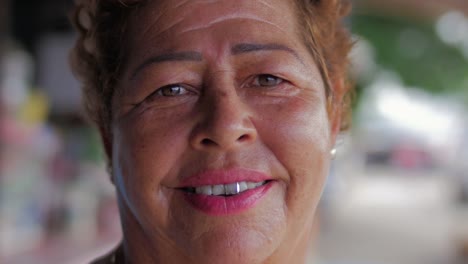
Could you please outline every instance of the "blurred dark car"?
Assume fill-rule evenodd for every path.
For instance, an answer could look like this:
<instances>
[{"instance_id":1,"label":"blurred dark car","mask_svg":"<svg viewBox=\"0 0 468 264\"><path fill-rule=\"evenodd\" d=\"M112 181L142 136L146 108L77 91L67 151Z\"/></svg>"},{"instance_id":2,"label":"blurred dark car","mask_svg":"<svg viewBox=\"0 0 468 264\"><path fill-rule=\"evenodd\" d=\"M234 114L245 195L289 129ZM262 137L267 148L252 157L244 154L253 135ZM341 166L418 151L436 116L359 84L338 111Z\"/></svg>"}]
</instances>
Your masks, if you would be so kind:
<instances>
[{"instance_id":1,"label":"blurred dark car","mask_svg":"<svg viewBox=\"0 0 468 264\"><path fill-rule=\"evenodd\" d=\"M406 169L426 169L431 168L435 166L433 157L430 151L422 145L418 144L406 143L397 143L391 146L386 148L370 150L366 152L366 164L371 165L386 165L399 168Z\"/></svg>"}]
</instances>

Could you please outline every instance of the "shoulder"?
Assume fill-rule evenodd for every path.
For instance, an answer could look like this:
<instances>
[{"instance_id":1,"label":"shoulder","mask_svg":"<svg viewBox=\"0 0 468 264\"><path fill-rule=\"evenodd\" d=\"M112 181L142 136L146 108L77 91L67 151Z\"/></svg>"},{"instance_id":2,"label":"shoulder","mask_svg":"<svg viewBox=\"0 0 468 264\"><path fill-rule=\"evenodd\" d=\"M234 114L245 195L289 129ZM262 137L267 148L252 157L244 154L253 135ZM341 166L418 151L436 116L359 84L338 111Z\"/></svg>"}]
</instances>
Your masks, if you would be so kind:
<instances>
[{"instance_id":1,"label":"shoulder","mask_svg":"<svg viewBox=\"0 0 468 264\"><path fill-rule=\"evenodd\" d=\"M113 253L109 253L94 260L89 264L111 264L115 263L114 255Z\"/></svg>"},{"instance_id":2,"label":"shoulder","mask_svg":"<svg viewBox=\"0 0 468 264\"><path fill-rule=\"evenodd\" d=\"M121 253L121 247L119 244L119 246L108 253L90 262L90 264L115 264L119 262L117 261L115 261L119 259L118 257Z\"/></svg>"}]
</instances>

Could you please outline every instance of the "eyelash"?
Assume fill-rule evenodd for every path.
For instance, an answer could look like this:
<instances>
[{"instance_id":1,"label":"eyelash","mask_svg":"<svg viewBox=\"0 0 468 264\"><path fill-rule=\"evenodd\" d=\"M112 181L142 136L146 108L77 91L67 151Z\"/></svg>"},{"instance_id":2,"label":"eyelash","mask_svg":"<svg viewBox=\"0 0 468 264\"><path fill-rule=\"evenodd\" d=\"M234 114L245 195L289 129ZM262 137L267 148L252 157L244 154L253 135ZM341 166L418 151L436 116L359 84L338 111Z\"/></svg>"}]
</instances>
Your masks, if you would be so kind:
<instances>
[{"instance_id":1,"label":"eyelash","mask_svg":"<svg viewBox=\"0 0 468 264\"><path fill-rule=\"evenodd\" d=\"M255 76L253 85L255 86L270 87L278 85L286 81L284 79L271 74L260 74ZM170 84L157 89L155 92L156 95L167 97L171 97L183 94L189 93L190 91L180 84ZM179 88L179 91L179 93L174 95L165 95L164 93L165 89L171 89L174 88ZM274 83L270 84L262 84L260 78L263 78L273 79ZM184 90L182 93L180 90Z\"/></svg>"},{"instance_id":2,"label":"eyelash","mask_svg":"<svg viewBox=\"0 0 468 264\"><path fill-rule=\"evenodd\" d=\"M184 87L182 86L184 85L176 84L171 84L162 87L156 90L154 94L165 97L173 97L175 96L189 93L189 90ZM165 89L172 89L175 88L179 88L178 93L173 95L166 95L163 93L167 90ZM185 91L180 91L183 90Z\"/></svg>"},{"instance_id":3,"label":"eyelash","mask_svg":"<svg viewBox=\"0 0 468 264\"><path fill-rule=\"evenodd\" d=\"M163 86L159 88L146 98L145 101L155 96L160 97L176 97L182 95L186 95L192 92L181 84L177 83L175 84L171 84ZM271 74L259 74L254 76L253 82L252 86L257 87L264 87L268 88L277 86L287 81L282 78ZM274 81L273 83L269 84L262 83L262 78L266 78L266 81ZM173 92L175 87L179 91L174 94L165 94L166 91Z\"/></svg>"},{"instance_id":4,"label":"eyelash","mask_svg":"<svg viewBox=\"0 0 468 264\"><path fill-rule=\"evenodd\" d=\"M287 81L282 78L271 74L260 74L255 76L253 83L254 86L267 87L275 87ZM274 83L270 84L262 84L260 78L264 77L262 78L267 78L271 81L273 78Z\"/></svg>"},{"instance_id":5,"label":"eyelash","mask_svg":"<svg viewBox=\"0 0 468 264\"><path fill-rule=\"evenodd\" d=\"M144 105L152 103L154 101L163 102L158 100L164 98L169 99L173 99L168 101L164 99L164 102L176 102L173 100L178 99L179 99L179 95L180 96L193 94L193 91L189 89L184 85L177 83L175 84L171 84L163 86L157 89L152 93L146 97L146 98L136 105ZM165 94L165 91L170 91L175 88L178 88L178 92L175 94ZM181 98L188 98L186 97L180 97Z\"/></svg>"}]
</instances>

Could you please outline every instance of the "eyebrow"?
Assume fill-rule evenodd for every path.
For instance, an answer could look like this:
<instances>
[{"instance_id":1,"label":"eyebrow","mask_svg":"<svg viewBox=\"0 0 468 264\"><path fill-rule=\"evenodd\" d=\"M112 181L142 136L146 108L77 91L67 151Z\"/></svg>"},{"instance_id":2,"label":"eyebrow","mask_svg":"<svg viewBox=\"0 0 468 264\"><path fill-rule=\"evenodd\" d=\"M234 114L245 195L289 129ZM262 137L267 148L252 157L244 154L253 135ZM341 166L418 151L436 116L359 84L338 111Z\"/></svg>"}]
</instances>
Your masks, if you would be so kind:
<instances>
[{"instance_id":1,"label":"eyebrow","mask_svg":"<svg viewBox=\"0 0 468 264\"><path fill-rule=\"evenodd\" d=\"M198 62L203 60L202 55L200 52L192 51L185 51L183 52L174 52L166 53L152 57L146 60L139 66L134 70L130 78L130 79L134 79L137 73L150 64L157 63L161 63L169 61L194 61Z\"/></svg>"},{"instance_id":2,"label":"eyebrow","mask_svg":"<svg viewBox=\"0 0 468 264\"><path fill-rule=\"evenodd\" d=\"M192 51L185 51L181 52L171 52L158 55L150 58L146 60L139 66L135 69L130 77L130 80L134 79L138 73L144 68L149 65L155 63L161 63L171 61L190 61L199 62L203 60L203 56L200 52ZM264 44L246 43L237 44L231 48L231 54L236 55L253 52L262 51L271 51L276 50L285 51L290 53L303 64L305 63L303 61L296 51L289 47L281 44L275 43Z\"/></svg>"},{"instance_id":3,"label":"eyebrow","mask_svg":"<svg viewBox=\"0 0 468 264\"><path fill-rule=\"evenodd\" d=\"M268 51L277 50L286 51L290 53L296 57L299 61L304 64L302 60L296 51L289 47L281 44L276 43L264 44L242 43L241 43L232 47L231 52L231 54L236 55L240 54L245 53L260 51Z\"/></svg>"}]
</instances>

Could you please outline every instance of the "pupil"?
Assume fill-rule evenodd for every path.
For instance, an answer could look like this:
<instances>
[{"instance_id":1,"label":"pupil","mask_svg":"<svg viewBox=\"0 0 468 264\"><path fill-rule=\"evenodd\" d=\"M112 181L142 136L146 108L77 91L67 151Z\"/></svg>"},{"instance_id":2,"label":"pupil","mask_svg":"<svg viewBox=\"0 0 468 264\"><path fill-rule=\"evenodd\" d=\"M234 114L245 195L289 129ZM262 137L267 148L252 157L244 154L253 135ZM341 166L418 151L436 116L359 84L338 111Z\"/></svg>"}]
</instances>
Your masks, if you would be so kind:
<instances>
[{"instance_id":1,"label":"pupil","mask_svg":"<svg viewBox=\"0 0 468 264\"><path fill-rule=\"evenodd\" d=\"M265 75L260 78L260 84L264 86L268 86L275 85L276 83L276 78L272 76L266 75Z\"/></svg>"},{"instance_id":2,"label":"pupil","mask_svg":"<svg viewBox=\"0 0 468 264\"><path fill-rule=\"evenodd\" d=\"M180 93L180 87L178 86L172 86L165 89L165 94L163 95L170 96L181 94Z\"/></svg>"}]
</instances>

